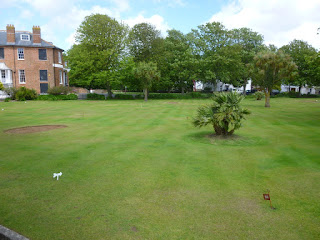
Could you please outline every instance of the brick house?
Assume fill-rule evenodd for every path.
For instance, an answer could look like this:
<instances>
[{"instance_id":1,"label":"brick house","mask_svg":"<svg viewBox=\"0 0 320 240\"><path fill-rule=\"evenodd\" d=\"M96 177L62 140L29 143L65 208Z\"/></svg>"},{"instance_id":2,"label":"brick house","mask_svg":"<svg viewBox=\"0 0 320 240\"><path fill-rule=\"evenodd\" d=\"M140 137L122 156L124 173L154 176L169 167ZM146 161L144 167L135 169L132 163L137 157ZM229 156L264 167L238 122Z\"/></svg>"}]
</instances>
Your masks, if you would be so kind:
<instances>
[{"instance_id":1,"label":"brick house","mask_svg":"<svg viewBox=\"0 0 320 240\"><path fill-rule=\"evenodd\" d=\"M41 39L41 30L39 26L34 26L32 33L27 31L15 31L15 27L12 25L7 25L6 30L0 30L0 79L5 87L14 87L18 88L24 86L27 88L34 89L39 93L46 93L49 87L63 85L68 85L68 71L65 67L62 55L63 50L57 47L51 43Z\"/></svg>"}]
</instances>

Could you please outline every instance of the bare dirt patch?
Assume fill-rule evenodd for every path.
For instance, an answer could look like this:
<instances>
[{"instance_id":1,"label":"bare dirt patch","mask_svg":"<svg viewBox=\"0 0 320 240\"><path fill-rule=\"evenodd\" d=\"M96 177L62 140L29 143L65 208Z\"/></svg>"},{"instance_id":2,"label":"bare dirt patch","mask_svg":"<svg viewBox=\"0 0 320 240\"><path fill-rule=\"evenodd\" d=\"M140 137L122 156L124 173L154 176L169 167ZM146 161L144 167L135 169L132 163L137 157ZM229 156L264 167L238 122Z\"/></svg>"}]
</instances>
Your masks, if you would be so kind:
<instances>
[{"instance_id":1,"label":"bare dirt patch","mask_svg":"<svg viewBox=\"0 0 320 240\"><path fill-rule=\"evenodd\" d=\"M65 128L68 126L64 125L40 125L36 126L29 126L17 128L9 129L4 131L5 133L20 134L24 134L40 132L53 130L56 129Z\"/></svg>"},{"instance_id":2,"label":"bare dirt patch","mask_svg":"<svg viewBox=\"0 0 320 240\"><path fill-rule=\"evenodd\" d=\"M226 135L228 136L223 135L209 134L204 136L212 141L213 140L239 140L241 137L237 135L233 134L234 135Z\"/></svg>"}]
</instances>

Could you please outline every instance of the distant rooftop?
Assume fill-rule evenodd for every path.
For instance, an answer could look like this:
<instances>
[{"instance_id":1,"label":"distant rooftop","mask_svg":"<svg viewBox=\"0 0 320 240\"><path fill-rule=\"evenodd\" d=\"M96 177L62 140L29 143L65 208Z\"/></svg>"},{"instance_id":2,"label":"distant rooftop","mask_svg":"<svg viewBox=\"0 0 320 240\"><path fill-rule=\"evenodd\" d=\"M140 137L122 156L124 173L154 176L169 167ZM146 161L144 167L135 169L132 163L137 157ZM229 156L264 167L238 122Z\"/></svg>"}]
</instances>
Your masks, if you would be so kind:
<instances>
[{"instance_id":1,"label":"distant rooftop","mask_svg":"<svg viewBox=\"0 0 320 240\"><path fill-rule=\"evenodd\" d=\"M49 48L56 48L62 50L51 43L43 40L42 38L40 44L34 44L33 41L33 34L27 31L15 31L15 43L7 43L7 32L4 30L0 30L0 46L12 46L31 47L35 47L40 48L38 47ZM21 40L21 35L24 35L22 34L29 35L29 40Z\"/></svg>"}]
</instances>

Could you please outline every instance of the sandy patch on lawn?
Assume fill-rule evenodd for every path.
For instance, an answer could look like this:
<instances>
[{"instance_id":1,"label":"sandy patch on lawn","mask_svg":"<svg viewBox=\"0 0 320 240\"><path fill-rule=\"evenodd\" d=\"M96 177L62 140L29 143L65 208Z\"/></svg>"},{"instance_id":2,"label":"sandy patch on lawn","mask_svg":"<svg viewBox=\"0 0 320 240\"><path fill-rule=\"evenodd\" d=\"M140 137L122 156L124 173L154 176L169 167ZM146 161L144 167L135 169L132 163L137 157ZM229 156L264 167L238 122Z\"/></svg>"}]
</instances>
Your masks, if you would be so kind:
<instances>
[{"instance_id":1,"label":"sandy patch on lawn","mask_svg":"<svg viewBox=\"0 0 320 240\"><path fill-rule=\"evenodd\" d=\"M53 130L56 129L65 128L68 126L64 125L40 125L36 126L29 126L17 128L9 129L4 131L5 133L20 134L24 134L40 132Z\"/></svg>"}]
</instances>

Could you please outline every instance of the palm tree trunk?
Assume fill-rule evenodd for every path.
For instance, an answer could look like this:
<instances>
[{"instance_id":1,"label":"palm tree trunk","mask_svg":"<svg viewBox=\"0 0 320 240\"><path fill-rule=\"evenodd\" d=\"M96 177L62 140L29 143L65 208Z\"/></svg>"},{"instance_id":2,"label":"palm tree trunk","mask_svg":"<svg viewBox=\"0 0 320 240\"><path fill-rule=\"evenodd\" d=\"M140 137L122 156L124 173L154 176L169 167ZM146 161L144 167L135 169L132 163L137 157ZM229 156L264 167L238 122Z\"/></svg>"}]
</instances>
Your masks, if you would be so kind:
<instances>
[{"instance_id":1,"label":"palm tree trunk","mask_svg":"<svg viewBox=\"0 0 320 240\"><path fill-rule=\"evenodd\" d=\"M148 89L146 88L145 87L143 91L144 93L144 101L148 101Z\"/></svg>"},{"instance_id":2,"label":"palm tree trunk","mask_svg":"<svg viewBox=\"0 0 320 240\"><path fill-rule=\"evenodd\" d=\"M270 91L267 89L265 89L265 107L270 107Z\"/></svg>"}]
</instances>

